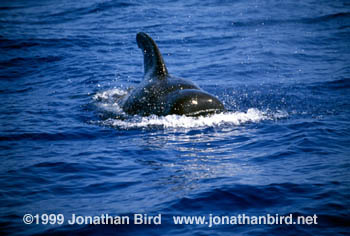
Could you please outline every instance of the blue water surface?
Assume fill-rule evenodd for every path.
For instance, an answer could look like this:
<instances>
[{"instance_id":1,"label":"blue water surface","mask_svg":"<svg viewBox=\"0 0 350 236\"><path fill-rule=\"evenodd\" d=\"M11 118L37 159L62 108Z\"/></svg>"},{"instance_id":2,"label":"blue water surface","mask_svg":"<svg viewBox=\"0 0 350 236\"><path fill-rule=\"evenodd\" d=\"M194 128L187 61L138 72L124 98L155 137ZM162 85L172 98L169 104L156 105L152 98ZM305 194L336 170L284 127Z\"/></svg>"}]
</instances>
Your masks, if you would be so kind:
<instances>
[{"instance_id":1,"label":"blue water surface","mask_svg":"<svg viewBox=\"0 0 350 236\"><path fill-rule=\"evenodd\" d=\"M31 1L18 0L0 2L0 156L0 234L5 235L272 235L348 235L350 218L350 4L347 0L272 1L268 0L204 1L195 0L177 1L110 1L100 0L78 1ZM116 97L126 94L143 79L143 54L137 47L135 36L140 31L147 32L157 42L171 74L189 79L222 100L229 111L209 117L192 118L181 116L119 117L123 112L115 101ZM172 216L209 216L210 213L216 216L236 216L242 213L251 216L275 215L318 216L317 224L305 225L203 225L199 224L175 225ZM107 214L114 216L131 216L135 214L162 215L162 224L114 225L24 224L22 219L25 214L63 214L67 220L73 214L88 216Z\"/></svg>"}]
</instances>

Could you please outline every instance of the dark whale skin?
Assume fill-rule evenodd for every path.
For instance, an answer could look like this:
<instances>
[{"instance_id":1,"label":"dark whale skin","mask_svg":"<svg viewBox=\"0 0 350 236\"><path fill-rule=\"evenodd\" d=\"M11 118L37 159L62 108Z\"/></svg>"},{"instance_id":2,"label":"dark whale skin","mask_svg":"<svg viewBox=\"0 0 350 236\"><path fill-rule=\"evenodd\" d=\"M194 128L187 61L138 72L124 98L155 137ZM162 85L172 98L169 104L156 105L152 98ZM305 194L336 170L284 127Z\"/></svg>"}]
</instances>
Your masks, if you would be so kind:
<instances>
[{"instance_id":1,"label":"dark whale skin","mask_svg":"<svg viewBox=\"0 0 350 236\"><path fill-rule=\"evenodd\" d=\"M184 79L175 77L169 74L162 57L156 44L146 33L137 33L137 43L143 52L144 58L144 80L125 97L122 107L125 113L132 115L148 116L152 114L162 116L173 114L191 116L206 115L225 111L224 105L214 96L204 91L192 82Z\"/></svg>"}]
</instances>

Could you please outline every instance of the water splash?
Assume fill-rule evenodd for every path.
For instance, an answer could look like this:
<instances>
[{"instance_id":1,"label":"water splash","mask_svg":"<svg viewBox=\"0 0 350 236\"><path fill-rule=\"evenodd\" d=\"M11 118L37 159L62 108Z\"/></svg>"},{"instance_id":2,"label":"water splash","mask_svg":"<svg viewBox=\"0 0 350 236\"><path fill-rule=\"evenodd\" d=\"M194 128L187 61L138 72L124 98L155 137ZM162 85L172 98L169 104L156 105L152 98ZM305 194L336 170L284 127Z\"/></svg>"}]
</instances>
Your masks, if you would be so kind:
<instances>
[{"instance_id":1,"label":"water splash","mask_svg":"<svg viewBox=\"0 0 350 236\"><path fill-rule=\"evenodd\" d=\"M124 116L125 114L120 106L120 101L124 96L128 94L128 92L129 91L118 88L114 88L114 89L104 91L96 93L93 97L93 101L94 100L97 107L101 112L110 113L114 116L118 116L122 115Z\"/></svg>"},{"instance_id":2,"label":"water splash","mask_svg":"<svg viewBox=\"0 0 350 236\"><path fill-rule=\"evenodd\" d=\"M109 101L117 97L118 98L125 96L128 92L127 90L124 90L120 88L116 88L112 89L96 93L93 97L93 100L98 101Z\"/></svg>"}]
</instances>

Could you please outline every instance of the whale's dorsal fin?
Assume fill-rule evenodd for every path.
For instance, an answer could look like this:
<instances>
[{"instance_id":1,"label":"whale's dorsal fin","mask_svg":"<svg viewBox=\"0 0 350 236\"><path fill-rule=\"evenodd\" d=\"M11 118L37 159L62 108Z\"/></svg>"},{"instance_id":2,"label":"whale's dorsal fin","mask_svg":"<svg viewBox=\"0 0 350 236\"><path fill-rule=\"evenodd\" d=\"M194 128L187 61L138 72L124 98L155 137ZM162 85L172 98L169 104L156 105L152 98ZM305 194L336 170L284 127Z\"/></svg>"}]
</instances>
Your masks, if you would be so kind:
<instances>
[{"instance_id":1,"label":"whale's dorsal fin","mask_svg":"<svg viewBox=\"0 0 350 236\"><path fill-rule=\"evenodd\" d=\"M159 78L160 79L165 78L168 74L168 72L162 56L156 44L152 38L145 33L141 32L139 33L138 33L136 37L137 43L139 48L142 49L144 57L144 74L148 76L154 77L155 76Z\"/></svg>"}]
</instances>

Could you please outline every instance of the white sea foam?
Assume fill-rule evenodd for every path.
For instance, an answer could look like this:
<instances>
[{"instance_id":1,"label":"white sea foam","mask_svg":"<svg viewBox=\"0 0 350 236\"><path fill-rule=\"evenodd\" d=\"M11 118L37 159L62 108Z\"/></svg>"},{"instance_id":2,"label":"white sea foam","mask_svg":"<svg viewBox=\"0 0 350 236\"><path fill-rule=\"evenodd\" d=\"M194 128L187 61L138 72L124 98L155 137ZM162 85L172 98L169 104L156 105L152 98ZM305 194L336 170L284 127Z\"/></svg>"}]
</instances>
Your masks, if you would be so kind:
<instances>
[{"instance_id":1,"label":"white sea foam","mask_svg":"<svg viewBox=\"0 0 350 236\"><path fill-rule=\"evenodd\" d=\"M270 115L255 108L251 108L244 112L227 112L213 115L209 116L191 117L175 115L161 116L154 116L144 117L134 116L129 119L124 120L114 119L111 118L102 122L105 125L123 129L136 128L158 127L167 128L190 128L207 127L211 127L225 125L239 125L250 122L256 123L264 120L268 120L275 119L274 115ZM281 118L281 114L278 114L278 118Z\"/></svg>"}]
</instances>

